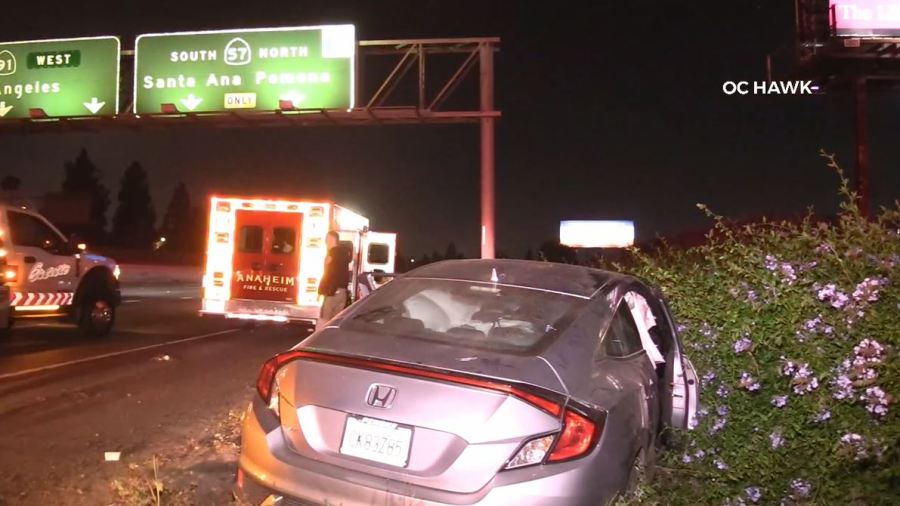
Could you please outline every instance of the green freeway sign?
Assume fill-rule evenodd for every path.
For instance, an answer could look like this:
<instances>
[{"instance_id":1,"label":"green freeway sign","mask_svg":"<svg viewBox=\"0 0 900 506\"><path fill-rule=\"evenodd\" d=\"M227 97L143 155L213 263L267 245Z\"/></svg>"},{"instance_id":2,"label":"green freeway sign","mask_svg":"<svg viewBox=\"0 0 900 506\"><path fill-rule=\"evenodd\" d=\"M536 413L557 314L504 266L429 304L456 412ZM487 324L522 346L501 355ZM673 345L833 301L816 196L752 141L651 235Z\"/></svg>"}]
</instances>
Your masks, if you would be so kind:
<instances>
[{"instance_id":1,"label":"green freeway sign","mask_svg":"<svg viewBox=\"0 0 900 506\"><path fill-rule=\"evenodd\" d=\"M354 107L355 29L353 25L328 25L328 26L159 34L146 34L138 37L135 46L135 94L134 113L139 114L239 111L253 110L264 111L299 109L344 109Z\"/></svg>"},{"instance_id":2,"label":"green freeway sign","mask_svg":"<svg viewBox=\"0 0 900 506\"><path fill-rule=\"evenodd\" d=\"M120 43L117 37L95 37L21 42L0 43L0 119L46 117L104 116L117 114L118 110L119 59Z\"/></svg>"}]
</instances>

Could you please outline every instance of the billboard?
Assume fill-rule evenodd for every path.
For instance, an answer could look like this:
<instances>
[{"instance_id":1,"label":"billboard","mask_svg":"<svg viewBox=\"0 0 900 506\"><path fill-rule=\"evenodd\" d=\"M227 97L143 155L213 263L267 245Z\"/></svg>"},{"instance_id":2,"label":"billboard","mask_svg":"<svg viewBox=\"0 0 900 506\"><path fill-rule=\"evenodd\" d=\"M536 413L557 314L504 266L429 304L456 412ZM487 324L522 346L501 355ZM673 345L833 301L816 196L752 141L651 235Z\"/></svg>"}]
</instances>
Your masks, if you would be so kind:
<instances>
[{"instance_id":1,"label":"billboard","mask_svg":"<svg viewBox=\"0 0 900 506\"><path fill-rule=\"evenodd\" d=\"M834 30L834 34L840 37L891 37L900 36L900 0L830 0L830 9Z\"/></svg>"},{"instance_id":2,"label":"billboard","mask_svg":"<svg viewBox=\"0 0 900 506\"><path fill-rule=\"evenodd\" d=\"M355 27L351 25L326 25L326 26L149 34L140 35L135 42L135 74L134 109L136 114L185 113L241 111L269 111L297 109L348 109L354 106Z\"/></svg>"},{"instance_id":3,"label":"billboard","mask_svg":"<svg viewBox=\"0 0 900 506\"><path fill-rule=\"evenodd\" d=\"M582 248L624 248L634 244L634 223L629 221L583 220L568 220L560 222L560 243L569 247Z\"/></svg>"},{"instance_id":4,"label":"billboard","mask_svg":"<svg viewBox=\"0 0 900 506\"><path fill-rule=\"evenodd\" d=\"M49 118L89 116L109 116L118 113L120 44L117 37L102 37L78 38L0 43L0 119Z\"/></svg>"}]
</instances>

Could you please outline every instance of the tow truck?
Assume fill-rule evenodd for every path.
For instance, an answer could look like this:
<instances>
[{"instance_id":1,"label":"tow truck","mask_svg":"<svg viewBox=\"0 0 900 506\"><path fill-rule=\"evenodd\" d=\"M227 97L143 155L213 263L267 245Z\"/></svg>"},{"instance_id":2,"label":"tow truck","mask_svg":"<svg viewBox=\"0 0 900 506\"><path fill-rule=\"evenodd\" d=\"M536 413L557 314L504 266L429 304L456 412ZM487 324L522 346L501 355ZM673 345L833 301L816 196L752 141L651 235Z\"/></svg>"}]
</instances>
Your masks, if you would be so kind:
<instances>
[{"instance_id":1,"label":"tow truck","mask_svg":"<svg viewBox=\"0 0 900 506\"><path fill-rule=\"evenodd\" d=\"M396 253L396 234L370 231L368 218L329 200L306 200L225 196L211 196L201 315L253 321L296 322L316 325L322 302L318 294L318 287L323 274L326 255L326 236L329 231L336 231L341 241L352 247L351 282L347 292L356 297L362 296L360 288L362 277L370 273L393 273Z\"/></svg>"},{"instance_id":2,"label":"tow truck","mask_svg":"<svg viewBox=\"0 0 900 506\"><path fill-rule=\"evenodd\" d=\"M9 301L9 316L3 315L8 309L0 307L0 330L10 327L14 319L34 317L56 317L74 321L85 336L102 337L109 334L115 321L116 309L120 301L119 277L120 269L114 260L87 252L87 246L74 236L67 238L42 215L27 207L0 203L0 264L5 287L0 294Z\"/></svg>"}]
</instances>

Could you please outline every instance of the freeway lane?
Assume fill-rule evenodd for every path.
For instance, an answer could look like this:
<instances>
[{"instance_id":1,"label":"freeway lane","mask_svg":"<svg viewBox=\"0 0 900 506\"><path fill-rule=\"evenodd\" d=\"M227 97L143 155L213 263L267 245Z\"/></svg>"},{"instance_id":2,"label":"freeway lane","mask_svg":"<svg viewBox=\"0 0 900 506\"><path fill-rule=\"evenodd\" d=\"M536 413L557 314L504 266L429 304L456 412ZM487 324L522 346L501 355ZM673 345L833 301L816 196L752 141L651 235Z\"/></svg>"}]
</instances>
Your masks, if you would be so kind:
<instances>
[{"instance_id":1,"label":"freeway lane","mask_svg":"<svg viewBox=\"0 0 900 506\"><path fill-rule=\"evenodd\" d=\"M48 321L23 321L0 346L0 504L101 504L110 504L111 482L129 472L129 466L142 465L148 458L176 446L191 445L200 452L210 444L215 425L230 413L242 409L250 398L258 369L264 359L301 341L307 333L301 326L264 326L244 330L235 322L199 318L196 313L199 300L185 295L159 294L125 294L130 302L121 306L115 333L104 340L85 340L70 326ZM106 451L121 451L121 462L104 462ZM227 475L231 470L223 468L219 475Z\"/></svg>"}]
</instances>

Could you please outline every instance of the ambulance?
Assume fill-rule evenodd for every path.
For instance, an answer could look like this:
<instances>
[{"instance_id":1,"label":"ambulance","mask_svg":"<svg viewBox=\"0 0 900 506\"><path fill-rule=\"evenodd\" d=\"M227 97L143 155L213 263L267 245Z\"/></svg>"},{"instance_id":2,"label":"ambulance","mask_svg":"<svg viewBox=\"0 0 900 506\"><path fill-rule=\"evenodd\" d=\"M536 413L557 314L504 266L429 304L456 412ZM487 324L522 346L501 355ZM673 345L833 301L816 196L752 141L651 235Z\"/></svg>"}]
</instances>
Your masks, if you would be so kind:
<instances>
[{"instance_id":1,"label":"ambulance","mask_svg":"<svg viewBox=\"0 0 900 506\"><path fill-rule=\"evenodd\" d=\"M358 296L360 279L368 273L393 273L396 253L396 234L369 231L369 219L331 201L212 196L211 201L206 262L203 280L202 316L221 316L232 319L283 322L306 322L314 325L318 318L322 301L318 294L318 287L324 272L324 264L327 253L326 234L335 230L343 243L352 247L351 282L347 292Z\"/></svg>"}]
</instances>

